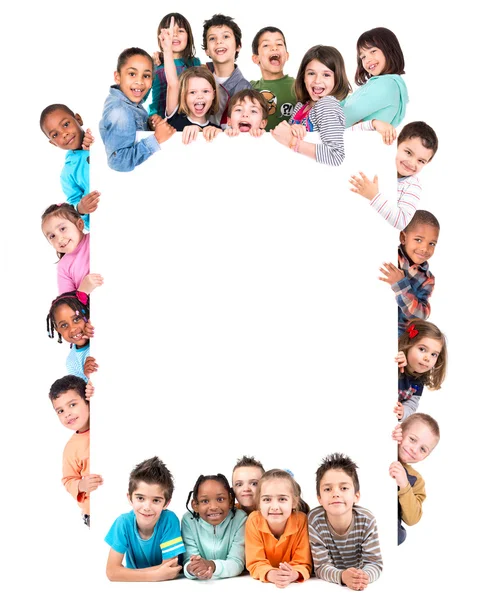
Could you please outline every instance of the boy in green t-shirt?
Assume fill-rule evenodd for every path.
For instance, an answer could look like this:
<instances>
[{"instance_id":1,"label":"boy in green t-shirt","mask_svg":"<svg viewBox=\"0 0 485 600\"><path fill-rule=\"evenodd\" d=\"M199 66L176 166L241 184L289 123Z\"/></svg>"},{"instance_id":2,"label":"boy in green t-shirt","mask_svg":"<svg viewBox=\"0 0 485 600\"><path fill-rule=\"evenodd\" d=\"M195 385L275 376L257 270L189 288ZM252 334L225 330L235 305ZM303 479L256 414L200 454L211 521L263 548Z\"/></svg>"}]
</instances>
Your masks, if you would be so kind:
<instances>
[{"instance_id":1,"label":"boy in green t-shirt","mask_svg":"<svg viewBox=\"0 0 485 600\"><path fill-rule=\"evenodd\" d=\"M279 123L290 118L296 103L296 99L293 88L294 78L283 74L284 66L289 57L286 47L286 43L284 35L278 28L270 26L262 29L256 34L252 43L252 61L260 66L262 78L257 81L251 81L251 86L262 93L269 106L269 114L266 128L267 132L274 129Z\"/></svg>"}]
</instances>

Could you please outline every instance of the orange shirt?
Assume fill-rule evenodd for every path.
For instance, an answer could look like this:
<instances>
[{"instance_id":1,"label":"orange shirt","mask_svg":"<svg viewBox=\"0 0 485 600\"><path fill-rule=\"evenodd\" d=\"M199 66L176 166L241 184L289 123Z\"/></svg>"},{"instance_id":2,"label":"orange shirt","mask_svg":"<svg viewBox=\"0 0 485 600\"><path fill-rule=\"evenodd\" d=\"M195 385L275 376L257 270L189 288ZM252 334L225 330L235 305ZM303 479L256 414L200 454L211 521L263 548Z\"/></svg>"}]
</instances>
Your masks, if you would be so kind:
<instances>
[{"instance_id":1,"label":"orange shirt","mask_svg":"<svg viewBox=\"0 0 485 600\"><path fill-rule=\"evenodd\" d=\"M310 577L312 566L311 553L309 541L306 515L301 512L292 513L286 524L284 532L278 540L270 530L267 522L258 510L250 514L246 523L245 537L246 555L246 566L253 578L266 582L266 574L273 569L278 569L281 562L287 562L301 574L297 581L302 582Z\"/></svg>"},{"instance_id":2,"label":"orange shirt","mask_svg":"<svg viewBox=\"0 0 485 600\"><path fill-rule=\"evenodd\" d=\"M89 446L90 434L89 430L83 433L75 433L66 444L63 455L63 476L62 481L67 491L76 499L84 514L90 514L89 498L89 494L78 491L79 483L84 476L90 474L89 463Z\"/></svg>"}]
</instances>

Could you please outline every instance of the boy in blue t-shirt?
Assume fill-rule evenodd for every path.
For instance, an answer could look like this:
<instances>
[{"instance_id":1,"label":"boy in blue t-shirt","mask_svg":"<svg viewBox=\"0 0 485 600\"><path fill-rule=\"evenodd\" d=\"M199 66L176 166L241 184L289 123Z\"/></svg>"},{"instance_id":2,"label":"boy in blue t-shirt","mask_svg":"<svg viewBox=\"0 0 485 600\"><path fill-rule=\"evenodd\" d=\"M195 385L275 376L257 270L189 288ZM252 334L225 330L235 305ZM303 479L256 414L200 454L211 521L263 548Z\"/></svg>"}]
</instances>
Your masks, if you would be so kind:
<instances>
[{"instance_id":1,"label":"boy in blue t-shirt","mask_svg":"<svg viewBox=\"0 0 485 600\"><path fill-rule=\"evenodd\" d=\"M131 512L123 514L116 519L104 540L111 546L106 571L108 578L112 581L160 581L174 579L179 574L181 567L178 563L178 556L184 553L185 549L181 535L179 520L172 511L167 510L174 488L172 475L163 462L156 456L137 465L130 475L128 494L128 499L133 508ZM122 565L124 557L126 566Z\"/></svg>"},{"instance_id":2,"label":"boy in blue t-shirt","mask_svg":"<svg viewBox=\"0 0 485 600\"><path fill-rule=\"evenodd\" d=\"M61 185L69 204L73 205L81 215L85 224L85 229L89 231L89 214L96 210L99 200L100 193L97 191L89 192L90 185L89 174L89 148L94 139L89 128L85 133L82 128L83 122L81 117L63 104L51 104L42 111L40 119L40 126L45 135L49 138L49 143L67 152L64 167L61 173Z\"/></svg>"}]
</instances>

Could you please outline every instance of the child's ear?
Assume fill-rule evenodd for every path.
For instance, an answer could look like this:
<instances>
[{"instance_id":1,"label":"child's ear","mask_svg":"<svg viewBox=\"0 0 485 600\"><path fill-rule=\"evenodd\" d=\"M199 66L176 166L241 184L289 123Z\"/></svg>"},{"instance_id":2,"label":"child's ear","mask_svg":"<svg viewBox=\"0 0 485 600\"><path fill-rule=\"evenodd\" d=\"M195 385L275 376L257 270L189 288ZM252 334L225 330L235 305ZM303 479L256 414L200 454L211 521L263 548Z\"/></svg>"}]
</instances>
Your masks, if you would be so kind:
<instances>
[{"instance_id":1,"label":"child's ear","mask_svg":"<svg viewBox=\"0 0 485 600\"><path fill-rule=\"evenodd\" d=\"M227 126L230 127L232 126L231 119L229 116L227 119Z\"/></svg>"},{"instance_id":2,"label":"child's ear","mask_svg":"<svg viewBox=\"0 0 485 600\"><path fill-rule=\"evenodd\" d=\"M400 244L405 245L406 239L406 233L403 231L401 231L399 236Z\"/></svg>"},{"instance_id":3,"label":"child's ear","mask_svg":"<svg viewBox=\"0 0 485 600\"><path fill-rule=\"evenodd\" d=\"M82 232L83 232L84 228L84 222L82 218L79 218L76 223L77 228Z\"/></svg>"},{"instance_id":4,"label":"child's ear","mask_svg":"<svg viewBox=\"0 0 485 600\"><path fill-rule=\"evenodd\" d=\"M74 116L75 120L77 121L80 126L83 126L83 121L81 117L77 112Z\"/></svg>"},{"instance_id":5,"label":"child's ear","mask_svg":"<svg viewBox=\"0 0 485 600\"><path fill-rule=\"evenodd\" d=\"M129 493L127 493L127 498L131 506L133 504L132 501L131 497Z\"/></svg>"},{"instance_id":6,"label":"child's ear","mask_svg":"<svg viewBox=\"0 0 485 600\"><path fill-rule=\"evenodd\" d=\"M253 53L252 58L253 63L259 65L260 63L259 55L254 54Z\"/></svg>"},{"instance_id":7,"label":"child's ear","mask_svg":"<svg viewBox=\"0 0 485 600\"><path fill-rule=\"evenodd\" d=\"M260 127L260 129L265 129L265 128L267 124L267 119L263 119L261 122Z\"/></svg>"},{"instance_id":8,"label":"child's ear","mask_svg":"<svg viewBox=\"0 0 485 600\"><path fill-rule=\"evenodd\" d=\"M354 504L358 502L360 498L360 492L361 491L355 493L354 501Z\"/></svg>"},{"instance_id":9,"label":"child's ear","mask_svg":"<svg viewBox=\"0 0 485 600\"><path fill-rule=\"evenodd\" d=\"M114 79L115 83L119 85L120 83L120 75L118 71L115 71L114 74Z\"/></svg>"},{"instance_id":10,"label":"child's ear","mask_svg":"<svg viewBox=\"0 0 485 600\"><path fill-rule=\"evenodd\" d=\"M163 509L162 510L168 509L167 508L169 505L171 501L172 500L168 500L164 505Z\"/></svg>"},{"instance_id":11,"label":"child's ear","mask_svg":"<svg viewBox=\"0 0 485 600\"><path fill-rule=\"evenodd\" d=\"M194 512L198 513L199 512L197 508L197 504L195 500L193 498L191 501L191 506L194 511Z\"/></svg>"}]
</instances>

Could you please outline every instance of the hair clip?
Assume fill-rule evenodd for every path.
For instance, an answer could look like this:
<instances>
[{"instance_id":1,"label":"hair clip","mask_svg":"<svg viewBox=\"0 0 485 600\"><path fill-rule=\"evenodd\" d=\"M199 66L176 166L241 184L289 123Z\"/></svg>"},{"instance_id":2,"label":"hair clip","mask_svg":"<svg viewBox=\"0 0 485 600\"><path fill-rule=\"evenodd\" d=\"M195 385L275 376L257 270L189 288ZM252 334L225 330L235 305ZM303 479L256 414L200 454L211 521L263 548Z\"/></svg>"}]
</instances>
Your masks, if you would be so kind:
<instances>
[{"instance_id":1,"label":"hair clip","mask_svg":"<svg viewBox=\"0 0 485 600\"><path fill-rule=\"evenodd\" d=\"M87 305L88 297L88 295L84 292L80 291L76 291L76 297L83 305Z\"/></svg>"},{"instance_id":2,"label":"hair clip","mask_svg":"<svg viewBox=\"0 0 485 600\"><path fill-rule=\"evenodd\" d=\"M294 474L291 470L287 469L283 469L290 475L294 478Z\"/></svg>"},{"instance_id":3,"label":"hair clip","mask_svg":"<svg viewBox=\"0 0 485 600\"><path fill-rule=\"evenodd\" d=\"M419 330L413 325L415 324L411 324L407 329L408 335L409 333L409 338L411 339L415 337L419 334Z\"/></svg>"}]
</instances>

